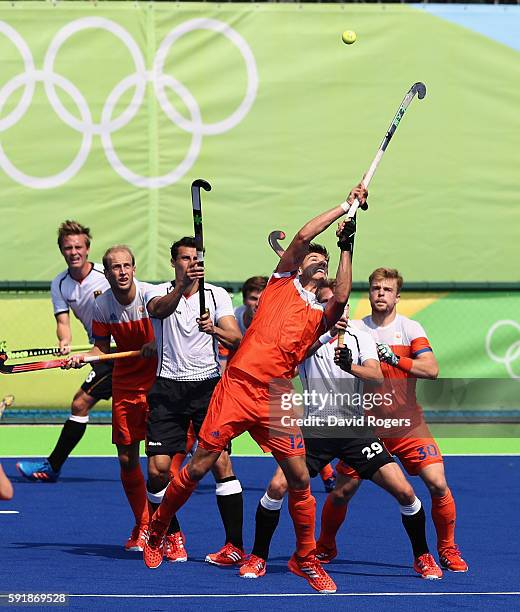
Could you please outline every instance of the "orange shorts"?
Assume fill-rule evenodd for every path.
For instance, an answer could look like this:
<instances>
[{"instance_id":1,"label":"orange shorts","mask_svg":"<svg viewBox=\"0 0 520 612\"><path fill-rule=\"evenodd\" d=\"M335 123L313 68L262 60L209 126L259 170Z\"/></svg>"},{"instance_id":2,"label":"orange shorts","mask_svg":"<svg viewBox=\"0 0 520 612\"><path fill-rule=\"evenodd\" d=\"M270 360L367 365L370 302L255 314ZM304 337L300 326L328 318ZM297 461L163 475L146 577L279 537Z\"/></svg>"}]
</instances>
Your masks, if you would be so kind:
<instances>
[{"instance_id":1,"label":"orange shorts","mask_svg":"<svg viewBox=\"0 0 520 612\"><path fill-rule=\"evenodd\" d=\"M305 447L300 427L289 425L285 427L280 426L279 409L273 408L273 394L270 385L257 380L237 368L227 368L215 389L204 421L199 433L199 445L207 451L220 452L226 448L232 439L247 431L264 452L271 452L276 459L305 455Z\"/></svg>"},{"instance_id":2,"label":"orange shorts","mask_svg":"<svg viewBox=\"0 0 520 612\"><path fill-rule=\"evenodd\" d=\"M112 443L119 445L127 445L144 440L146 436L146 423L148 410L147 395L146 391L117 390L113 388L112 401Z\"/></svg>"},{"instance_id":3,"label":"orange shorts","mask_svg":"<svg viewBox=\"0 0 520 612\"><path fill-rule=\"evenodd\" d=\"M418 475L423 468L434 463L443 463L443 458L440 450L437 444L433 438L417 438L409 437L396 439L392 438L383 440L385 446L390 453L398 458L406 471L411 476ZM336 471L347 477L358 479L360 478L356 471L344 463L340 461L336 467Z\"/></svg>"}]
</instances>

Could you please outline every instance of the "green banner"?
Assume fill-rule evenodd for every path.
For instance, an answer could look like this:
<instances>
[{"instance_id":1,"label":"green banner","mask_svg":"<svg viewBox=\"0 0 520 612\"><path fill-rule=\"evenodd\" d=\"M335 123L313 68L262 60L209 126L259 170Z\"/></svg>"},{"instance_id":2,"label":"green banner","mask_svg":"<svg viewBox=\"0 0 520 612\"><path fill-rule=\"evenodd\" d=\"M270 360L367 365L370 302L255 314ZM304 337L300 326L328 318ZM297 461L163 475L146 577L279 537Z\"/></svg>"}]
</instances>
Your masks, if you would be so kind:
<instances>
[{"instance_id":1,"label":"green banner","mask_svg":"<svg viewBox=\"0 0 520 612\"><path fill-rule=\"evenodd\" d=\"M504 293L460 293L443 294L403 294L398 307L399 312L419 321L426 330L440 367L440 377L444 379L500 379L520 384L520 323L518 319L520 300L518 295ZM0 342L5 342L9 350L35 347L56 346L55 327L49 295L12 295L0 294ZM12 393L16 399L12 410L30 408L65 408L69 406L74 393L87 375L87 369L72 371L53 370L0 376L0 398ZM366 294L356 293L351 297L351 317L357 319L365 316L370 310ZM74 345L86 342L85 334L80 324L72 317ZM497 394L497 409L514 409L514 405L501 405ZM101 402L96 409L105 411L110 408L110 403ZM241 303L241 294L234 295L235 306Z\"/></svg>"},{"instance_id":2,"label":"green banner","mask_svg":"<svg viewBox=\"0 0 520 612\"><path fill-rule=\"evenodd\" d=\"M203 194L208 279L235 281L270 272L277 260L265 242L269 232L278 228L291 235L314 214L339 202L366 171L398 105L412 83L423 80L429 90L425 100L412 102L384 158L370 189L370 211L360 216L354 278L362 281L379 265L398 266L409 281L517 281L516 243L519 152L516 126L520 97L519 51L410 5L284 4L17 2L0 6L0 173L2 236L1 280L49 280L64 267L55 243L57 226L66 218L75 218L93 229L92 258L98 260L109 245L127 242L136 252L140 277L150 279L169 278L169 245L178 237L192 233L189 187L195 177L210 180L214 190ZM520 13L497 12L494 23L520 20ZM358 32L355 44L343 45L340 32L347 29ZM332 230L322 240L334 247Z\"/></svg>"}]
</instances>

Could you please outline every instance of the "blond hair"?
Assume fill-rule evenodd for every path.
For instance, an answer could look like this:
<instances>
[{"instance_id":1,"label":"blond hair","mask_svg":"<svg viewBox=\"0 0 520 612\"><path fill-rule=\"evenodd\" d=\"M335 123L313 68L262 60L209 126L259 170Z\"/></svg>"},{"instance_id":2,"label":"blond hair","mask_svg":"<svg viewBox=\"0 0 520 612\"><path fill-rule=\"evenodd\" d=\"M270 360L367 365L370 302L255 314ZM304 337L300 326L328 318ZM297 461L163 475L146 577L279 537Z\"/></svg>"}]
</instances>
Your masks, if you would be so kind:
<instances>
[{"instance_id":1,"label":"blond hair","mask_svg":"<svg viewBox=\"0 0 520 612\"><path fill-rule=\"evenodd\" d=\"M397 269L391 268L381 267L374 270L369 277L369 286L371 286L374 280L385 279L395 279L397 282L397 293L400 293L401 289L403 285L403 278Z\"/></svg>"},{"instance_id":2,"label":"blond hair","mask_svg":"<svg viewBox=\"0 0 520 612\"><path fill-rule=\"evenodd\" d=\"M124 251L128 253L131 257L132 261L132 266L135 266L135 258L133 253L127 245L121 244L119 245L115 245L111 247L107 250L103 256L102 261L105 270L107 270L109 265L109 259L110 255L114 252L120 251Z\"/></svg>"},{"instance_id":3,"label":"blond hair","mask_svg":"<svg viewBox=\"0 0 520 612\"><path fill-rule=\"evenodd\" d=\"M63 245L63 241L66 236L75 235L84 235L86 240L87 247L90 247L90 242L92 238L90 232L90 228L84 226L78 222L73 220L66 220L59 226L58 231L58 238L57 242L61 251Z\"/></svg>"}]
</instances>

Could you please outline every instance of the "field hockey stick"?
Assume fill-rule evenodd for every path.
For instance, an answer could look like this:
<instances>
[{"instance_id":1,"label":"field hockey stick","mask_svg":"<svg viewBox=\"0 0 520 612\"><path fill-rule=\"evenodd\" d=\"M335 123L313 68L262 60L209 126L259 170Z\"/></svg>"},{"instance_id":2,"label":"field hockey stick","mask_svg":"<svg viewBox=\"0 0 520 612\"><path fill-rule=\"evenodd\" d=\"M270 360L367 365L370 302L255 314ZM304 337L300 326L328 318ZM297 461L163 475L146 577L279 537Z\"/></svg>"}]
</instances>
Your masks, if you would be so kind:
<instances>
[{"instance_id":1,"label":"field hockey stick","mask_svg":"<svg viewBox=\"0 0 520 612\"><path fill-rule=\"evenodd\" d=\"M53 355L58 356L63 354L58 347L44 347L42 348L35 348L19 349L10 351L4 350L7 354L7 359L19 359L47 355ZM93 345L81 345L77 346L69 346L71 352L86 351L91 349Z\"/></svg>"},{"instance_id":2,"label":"field hockey stick","mask_svg":"<svg viewBox=\"0 0 520 612\"><path fill-rule=\"evenodd\" d=\"M201 188L207 191L211 191L211 184L203 179L197 179L192 182L191 189L192 205L194 229L195 240L197 252L197 258L200 265L204 267L204 248L203 235L202 214L200 192ZM205 303L204 286L204 277L199 280L199 294L200 316L202 317L207 311Z\"/></svg>"},{"instance_id":3,"label":"field hockey stick","mask_svg":"<svg viewBox=\"0 0 520 612\"><path fill-rule=\"evenodd\" d=\"M338 331L337 348L341 348L346 345L345 344L344 340L345 336L345 330L340 330ZM350 306L347 304L345 312L346 313L347 325L348 323L350 311Z\"/></svg>"},{"instance_id":4,"label":"field hockey stick","mask_svg":"<svg viewBox=\"0 0 520 612\"><path fill-rule=\"evenodd\" d=\"M269 233L268 242L270 246L274 251L281 259L285 251L283 247L279 244L278 240L283 240L287 237L284 232L280 230L276 230Z\"/></svg>"},{"instance_id":5,"label":"field hockey stick","mask_svg":"<svg viewBox=\"0 0 520 612\"><path fill-rule=\"evenodd\" d=\"M41 361L12 365L6 365L7 354L4 352L0 354L0 373L5 374L11 374L57 368L63 367L67 361L67 358L45 361ZM115 353L110 353L99 355L85 355L83 363L92 363L102 361L114 360L133 357L138 357L142 353L138 350Z\"/></svg>"},{"instance_id":6,"label":"field hockey stick","mask_svg":"<svg viewBox=\"0 0 520 612\"><path fill-rule=\"evenodd\" d=\"M426 86L421 82L416 82L409 90L405 96L387 131L371 164L362 181L362 182L367 189L371 181L387 147L395 132L406 110L417 93L418 99L423 99L426 94ZM346 218L349 219L353 218L360 204L356 198L350 207L347 212ZM346 202L341 204L342 207Z\"/></svg>"}]
</instances>

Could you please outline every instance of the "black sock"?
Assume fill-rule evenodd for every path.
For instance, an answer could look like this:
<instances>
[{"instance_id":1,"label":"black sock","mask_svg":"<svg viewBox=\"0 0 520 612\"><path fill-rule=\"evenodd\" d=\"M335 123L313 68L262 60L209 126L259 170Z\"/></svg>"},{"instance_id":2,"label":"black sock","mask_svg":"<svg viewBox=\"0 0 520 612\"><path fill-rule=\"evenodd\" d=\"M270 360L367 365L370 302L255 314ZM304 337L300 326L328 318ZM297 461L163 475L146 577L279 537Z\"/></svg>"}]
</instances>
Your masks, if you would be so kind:
<instances>
[{"instance_id":1,"label":"black sock","mask_svg":"<svg viewBox=\"0 0 520 612\"><path fill-rule=\"evenodd\" d=\"M64 463L83 436L87 427L87 423L81 423L69 419L64 424L58 441L54 449L48 458L49 463L54 471L59 471Z\"/></svg>"},{"instance_id":2,"label":"black sock","mask_svg":"<svg viewBox=\"0 0 520 612\"><path fill-rule=\"evenodd\" d=\"M177 515L173 515L170 522L169 526L167 530L167 534L173 534L181 531L180 525L176 516Z\"/></svg>"},{"instance_id":3,"label":"black sock","mask_svg":"<svg viewBox=\"0 0 520 612\"><path fill-rule=\"evenodd\" d=\"M417 558L423 554L428 553L429 551L426 539L426 522L424 508L421 506L420 510L416 513L412 515L407 515L401 514L402 522L410 540L413 550L414 558Z\"/></svg>"},{"instance_id":4,"label":"black sock","mask_svg":"<svg viewBox=\"0 0 520 612\"><path fill-rule=\"evenodd\" d=\"M181 531L179 522L175 514L171 520L166 534L172 534ZM159 508L159 504L152 502L148 498L149 511L150 521L154 513ZM147 491L152 492L149 488L148 482L147 485Z\"/></svg>"},{"instance_id":5,"label":"black sock","mask_svg":"<svg viewBox=\"0 0 520 612\"><path fill-rule=\"evenodd\" d=\"M269 510L263 507L261 503L259 502L256 513L255 522L255 539L252 554L253 554L267 561L269 554L269 549L271 541L278 524L280 516L280 509L276 510Z\"/></svg>"},{"instance_id":6,"label":"black sock","mask_svg":"<svg viewBox=\"0 0 520 612\"><path fill-rule=\"evenodd\" d=\"M216 498L218 507L225 530L225 539L226 543L231 543L238 548L243 549L243 540L242 536L243 524L243 496L242 491L229 494L217 494ZM217 481L217 490L219 485L236 481L234 484L240 486L240 484L235 476L231 476Z\"/></svg>"}]
</instances>

